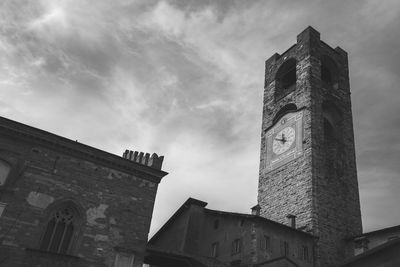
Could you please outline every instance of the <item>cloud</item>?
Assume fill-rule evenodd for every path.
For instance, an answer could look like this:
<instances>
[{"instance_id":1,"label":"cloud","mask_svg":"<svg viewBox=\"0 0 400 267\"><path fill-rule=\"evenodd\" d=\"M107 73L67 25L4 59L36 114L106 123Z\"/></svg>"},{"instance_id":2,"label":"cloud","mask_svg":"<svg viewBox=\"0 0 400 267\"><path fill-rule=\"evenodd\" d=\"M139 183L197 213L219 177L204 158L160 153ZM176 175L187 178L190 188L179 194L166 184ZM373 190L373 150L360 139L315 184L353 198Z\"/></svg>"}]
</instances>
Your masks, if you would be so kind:
<instances>
[{"instance_id":1,"label":"cloud","mask_svg":"<svg viewBox=\"0 0 400 267\"><path fill-rule=\"evenodd\" d=\"M366 229L393 224L399 217L374 213L374 207L393 206L398 199L390 190L399 186L395 177L399 175L397 164L399 141L396 135L399 131L398 111L399 57L399 4L394 0L389 0L382 4L375 1L326 1L312 0L226 1L126 0L122 1L50 0L35 1L11 0L2 3L0 22L0 114L5 116L117 154L127 148L165 155L165 170L171 173L160 184L152 228L153 233L189 195L209 202L210 207L245 212L255 204L258 178L258 166L263 89L264 61L276 52L281 53L296 42L296 35L310 24L321 32L321 39L334 47L339 45L349 52L350 70L361 198ZM385 185L374 191L378 179Z\"/></svg>"}]
</instances>

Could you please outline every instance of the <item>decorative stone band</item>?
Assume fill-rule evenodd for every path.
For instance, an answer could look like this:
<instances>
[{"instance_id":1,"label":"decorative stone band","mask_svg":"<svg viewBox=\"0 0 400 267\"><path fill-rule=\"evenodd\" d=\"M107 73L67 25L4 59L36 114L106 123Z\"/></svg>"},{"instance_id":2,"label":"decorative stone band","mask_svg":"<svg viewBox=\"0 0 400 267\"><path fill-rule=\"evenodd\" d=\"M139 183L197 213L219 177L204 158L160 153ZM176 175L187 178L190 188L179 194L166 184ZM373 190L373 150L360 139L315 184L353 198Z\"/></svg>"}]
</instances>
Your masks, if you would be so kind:
<instances>
[{"instance_id":1,"label":"decorative stone band","mask_svg":"<svg viewBox=\"0 0 400 267\"><path fill-rule=\"evenodd\" d=\"M159 156L155 153L153 153L150 157L150 154L136 151L126 150L123 154L123 158L130 160L137 163L151 167L158 170L161 170L164 157L165 156Z\"/></svg>"}]
</instances>

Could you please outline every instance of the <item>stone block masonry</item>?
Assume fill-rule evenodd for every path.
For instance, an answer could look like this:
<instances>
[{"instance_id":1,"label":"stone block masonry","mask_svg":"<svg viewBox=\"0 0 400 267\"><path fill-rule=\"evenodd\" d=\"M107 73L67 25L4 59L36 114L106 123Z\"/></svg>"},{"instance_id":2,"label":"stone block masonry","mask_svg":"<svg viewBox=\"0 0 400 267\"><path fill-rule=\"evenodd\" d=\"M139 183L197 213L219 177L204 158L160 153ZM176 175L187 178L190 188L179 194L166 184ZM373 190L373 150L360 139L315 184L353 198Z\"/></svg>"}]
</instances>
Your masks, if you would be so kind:
<instances>
[{"instance_id":1,"label":"stone block masonry","mask_svg":"<svg viewBox=\"0 0 400 267\"><path fill-rule=\"evenodd\" d=\"M337 266L352 254L346 246L346 239L361 233L362 229L355 156L354 141L348 70L347 53L339 47L334 49L320 40L320 33L309 27L297 36L297 43L281 55L276 54L266 61L261 147L258 198L262 216L281 223L287 223L287 215L291 214L296 216L298 227L319 237L316 254L316 266ZM303 110L303 154L284 165L269 171L265 167L267 149L266 131L275 125L278 116L293 111L293 105L296 110ZM291 88L280 93L278 73L289 62L295 62L296 82ZM285 111L289 106L290 110Z\"/></svg>"},{"instance_id":2,"label":"stone block masonry","mask_svg":"<svg viewBox=\"0 0 400 267\"><path fill-rule=\"evenodd\" d=\"M161 170L163 157L153 155L152 162L138 162L111 154L47 132L0 117L0 165L10 171L0 171L5 181L0 187L0 201L5 207L0 217L0 266L53 266L113 266L117 262L130 262L134 266L142 266L157 188L160 181L167 173Z\"/></svg>"}]
</instances>

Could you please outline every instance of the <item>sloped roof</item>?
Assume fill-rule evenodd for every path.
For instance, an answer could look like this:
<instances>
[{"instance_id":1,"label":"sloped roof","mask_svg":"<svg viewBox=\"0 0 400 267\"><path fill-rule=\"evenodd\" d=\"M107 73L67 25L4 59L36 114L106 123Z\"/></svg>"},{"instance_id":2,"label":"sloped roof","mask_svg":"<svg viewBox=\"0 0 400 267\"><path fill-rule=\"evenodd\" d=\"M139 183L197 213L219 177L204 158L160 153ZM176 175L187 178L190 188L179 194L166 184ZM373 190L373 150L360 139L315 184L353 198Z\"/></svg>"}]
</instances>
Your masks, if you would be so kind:
<instances>
[{"instance_id":1,"label":"sloped roof","mask_svg":"<svg viewBox=\"0 0 400 267\"><path fill-rule=\"evenodd\" d=\"M232 212L223 211L208 209L205 208L208 203L203 201L192 198L188 198L184 203L168 220L150 239L147 243L151 244L164 232L169 228L169 226L173 224L178 217L192 205L194 205L202 207L206 213L222 215L223 216L231 216L256 221L263 223L267 223L275 225L275 226L284 228L285 230L294 232L311 237L316 237L309 233L300 230L268 219L257 215L247 214Z\"/></svg>"},{"instance_id":2,"label":"sloped roof","mask_svg":"<svg viewBox=\"0 0 400 267\"><path fill-rule=\"evenodd\" d=\"M397 246L400 248L400 237L396 239L392 240L378 246L366 251L363 253L353 257L346 261L342 266L343 267L351 266L352 263L356 263L358 261L367 260L368 258L373 259L377 253L382 252L387 249Z\"/></svg>"}]
</instances>

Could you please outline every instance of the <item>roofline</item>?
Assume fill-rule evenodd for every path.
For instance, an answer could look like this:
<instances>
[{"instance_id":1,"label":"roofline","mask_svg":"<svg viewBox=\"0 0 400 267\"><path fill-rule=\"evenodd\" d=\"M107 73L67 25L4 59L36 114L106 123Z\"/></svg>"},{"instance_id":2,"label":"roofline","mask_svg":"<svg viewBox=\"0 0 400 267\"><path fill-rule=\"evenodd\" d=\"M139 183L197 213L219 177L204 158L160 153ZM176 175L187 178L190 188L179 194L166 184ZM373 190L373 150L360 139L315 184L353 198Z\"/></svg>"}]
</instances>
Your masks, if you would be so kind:
<instances>
[{"instance_id":1,"label":"roofline","mask_svg":"<svg viewBox=\"0 0 400 267\"><path fill-rule=\"evenodd\" d=\"M149 244L159 237L158 236L166 230L166 228L174 222L178 216L182 214L184 210L188 209L191 205L195 205L204 208L209 203L200 200L189 197L178 209L167 221L165 224L163 224L161 228L151 237L147 243Z\"/></svg>"},{"instance_id":2,"label":"roofline","mask_svg":"<svg viewBox=\"0 0 400 267\"><path fill-rule=\"evenodd\" d=\"M137 163L119 156L72 140L19 122L14 121L0 116L0 133L12 138L20 139L30 143L41 145L50 149L60 151L60 153L67 154L101 164L106 165L111 168L114 168L128 173L140 175L141 178L154 182L159 183L164 176L169 173L155 169L148 166Z\"/></svg>"},{"instance_id":3,"label":"roofline","mask_svg":"<svg viewBox=\"0 0 400 267\"><path fill-rule=\"evenodd\" d=\"M345 262L342 266L342 267L346 267L347 265L362 259L367 257L382 250L394 245L399 244L400 244L400 238L398 238L393 240L392 240L382 244L369 250L365 251L365 252L351 258Z\"/></svg>"},{"instance_id":4,"label":"roofline","mask_svg":"<svg viewBox=\"0 0 400 267\"><path fill-rule=\"evenodd\" d=\"M396 225L396 226L387 227L387 228L380 229L365 233L352 237L352 239L356 238L370 235L393 230L400 230L400 225Z\"/></svg>"},{"instance_id":5,"label":"roofline","mask_svg":"<svg viewBox=\"0 0 400 267\"><path fill-rule=\"evenodd\" d=\"M207 209L204 210L207 212L216 213L226 215L236 216L240 217L244 217L248 219L257 220L259 220L273 224L277 226L285 228L288 230L292 231L306 235L310 237L317 238L317 236L311 234L295 228L288 226L272 220L262 217L258 215L247 214L231 212L222 211Z\"/></svg>"}]
</instances>

